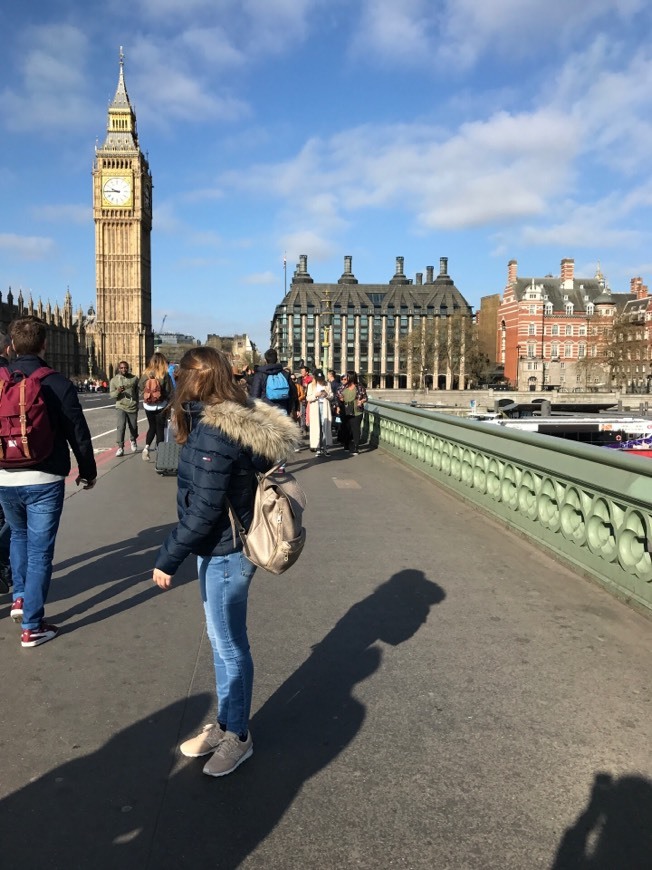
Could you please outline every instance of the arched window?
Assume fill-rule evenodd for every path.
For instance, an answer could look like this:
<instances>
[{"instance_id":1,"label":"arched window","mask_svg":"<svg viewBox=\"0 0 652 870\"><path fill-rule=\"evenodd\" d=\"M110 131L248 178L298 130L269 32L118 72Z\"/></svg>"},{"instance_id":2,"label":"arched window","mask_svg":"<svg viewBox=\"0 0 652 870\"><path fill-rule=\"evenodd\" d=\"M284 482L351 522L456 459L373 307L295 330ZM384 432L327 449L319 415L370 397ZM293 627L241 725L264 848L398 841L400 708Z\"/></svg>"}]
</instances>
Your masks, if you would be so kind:
<instances>
[{"instance_id":1,"label":"arched window","mask_svg":"<svg viewBox=\"0 0 652 870\"><path fill-rule=\"evenodd\" d=\"M559 334L559 326L558 324L554 324L551 328L551 335L556 336L560 335Z\"/></svg>"}]
</instances>

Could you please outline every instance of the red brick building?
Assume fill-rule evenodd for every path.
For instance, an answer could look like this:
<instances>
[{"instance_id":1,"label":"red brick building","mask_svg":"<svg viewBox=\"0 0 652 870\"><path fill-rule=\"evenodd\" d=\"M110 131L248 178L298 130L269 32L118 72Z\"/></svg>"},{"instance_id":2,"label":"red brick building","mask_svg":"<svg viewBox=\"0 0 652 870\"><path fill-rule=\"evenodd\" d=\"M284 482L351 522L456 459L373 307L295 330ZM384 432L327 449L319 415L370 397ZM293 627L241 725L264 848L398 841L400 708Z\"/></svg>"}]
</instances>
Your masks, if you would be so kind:
<instances>
[{"instance_id":1,"label":"red brick building","mask_svg":"<svg viewBox=\"0 0 652 870\"><path fill-rule=\"evenodd\" d=\"M507 282L498 312L496 359L504 365L505 377L519 390L563 389L567 390L609 387L610 371L604 351L613 331L613 324L628 302L636 299L635 293L611 294L599 269L593 277L575 277L574 259L564 258L561 262L560 276L518 277L517 260L508 262Z\"/></svg>"}]
</instances>

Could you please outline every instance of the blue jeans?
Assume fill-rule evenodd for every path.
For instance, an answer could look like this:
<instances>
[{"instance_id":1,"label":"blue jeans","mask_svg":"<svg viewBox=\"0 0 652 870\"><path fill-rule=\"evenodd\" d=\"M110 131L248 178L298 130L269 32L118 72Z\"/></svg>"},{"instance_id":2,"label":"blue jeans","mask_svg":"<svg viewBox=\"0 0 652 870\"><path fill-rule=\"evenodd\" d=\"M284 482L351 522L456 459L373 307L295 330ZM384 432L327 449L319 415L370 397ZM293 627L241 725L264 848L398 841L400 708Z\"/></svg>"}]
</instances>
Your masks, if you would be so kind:
<instances>
[{"instance_id":1,"label":"blue jeans","mask_svg":"<svg viewBox=\"0 0 652 870\"><path fill-rule=\"evenodd\" d=\"M239 735L247 734L252 698L254 668L247 635L246 617L249 586L256 567L247 560L242 551L224 555L198 558L200 590L205 612L207 632L213 650L218 706L217 720L230 731Z\"/></svg>"},{"instance_id":2,"label":"blue jeans","mask_svg":"<svg viewBox=\"0 0 652 870\"><path fill-rule=\"evenodd\" d=\"M24 598L22 629L38 629L44 616L44 609L52 574L52 565L56 536L63 507L65 480L45 484L10 487L0 486L0 501L11 530L10 555L13 577L13 599Z\"/></svg>"}]
</instances>

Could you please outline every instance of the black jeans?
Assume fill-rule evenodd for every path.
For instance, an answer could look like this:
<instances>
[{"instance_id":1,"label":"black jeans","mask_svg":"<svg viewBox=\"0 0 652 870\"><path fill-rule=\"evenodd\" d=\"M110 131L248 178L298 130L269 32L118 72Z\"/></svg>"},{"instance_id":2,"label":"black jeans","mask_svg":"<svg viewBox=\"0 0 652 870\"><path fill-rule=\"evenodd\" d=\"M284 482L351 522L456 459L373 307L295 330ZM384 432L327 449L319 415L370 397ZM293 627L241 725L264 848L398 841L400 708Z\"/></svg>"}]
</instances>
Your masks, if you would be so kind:
<instances>
[{"instance_id":1,"label":"black jeans","mask_svg":"<svg viewBox=\"0 0 652 870\"><path fill-rule=\"evenodd\" d=\"M166 416L166 409L162 409L157 411L145 411L148 423L148 431L146 437L146 446L150 447L155 438L157 445L163 443L165 434Z\"/></svg>"},{"instance_id":2,"label":"black jeans","mask_svg":"<svg viewBox=\"0 0 652 870\"><path fill-rule=\"evenodd\" d=\"M361 433L362 414L357 416L344 416L342 425L343 429L341 439L344 447L352 452L358 452Z\"/></svg>"}]
</instances>

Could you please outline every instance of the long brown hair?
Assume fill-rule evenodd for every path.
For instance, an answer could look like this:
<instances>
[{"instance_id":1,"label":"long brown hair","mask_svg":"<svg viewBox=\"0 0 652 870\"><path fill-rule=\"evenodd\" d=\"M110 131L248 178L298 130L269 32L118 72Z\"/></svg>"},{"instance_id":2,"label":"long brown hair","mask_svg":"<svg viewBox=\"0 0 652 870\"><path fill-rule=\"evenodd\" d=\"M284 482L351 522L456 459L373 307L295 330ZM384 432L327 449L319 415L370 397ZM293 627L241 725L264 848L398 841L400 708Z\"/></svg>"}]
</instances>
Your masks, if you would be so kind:
<instances>
[{"instance_id":1,"label":"long brown hair","mask_svg":"<svg viewBox=\"0 0 652 870\"><path fill-rule=\"evenodd\" d=\"M229 400L241 405L247 405L247 394L245 388L234 380L231 364L224 353L214 348L204 346L191 349L185 353L181 359L178 371L175 376L176 386L173 403L173 412L177 430L176 441L181 444L186 442L190 430L188 418L183 407L187 402L200 402L206 404L218 404Z\"/></svg>"},{"instance_id":2,"label":"long brown hair","mask_svg":"<svg viewBox=\"0 0 652 870\"><path fill-rule=\"evenodd\" d=\"M152 356L145 370L145 372L148 376L157 378L158 380L162 380L168 372L168 362L166 357L160 352L155 352Z\"/></svg>"}]
</instances>

